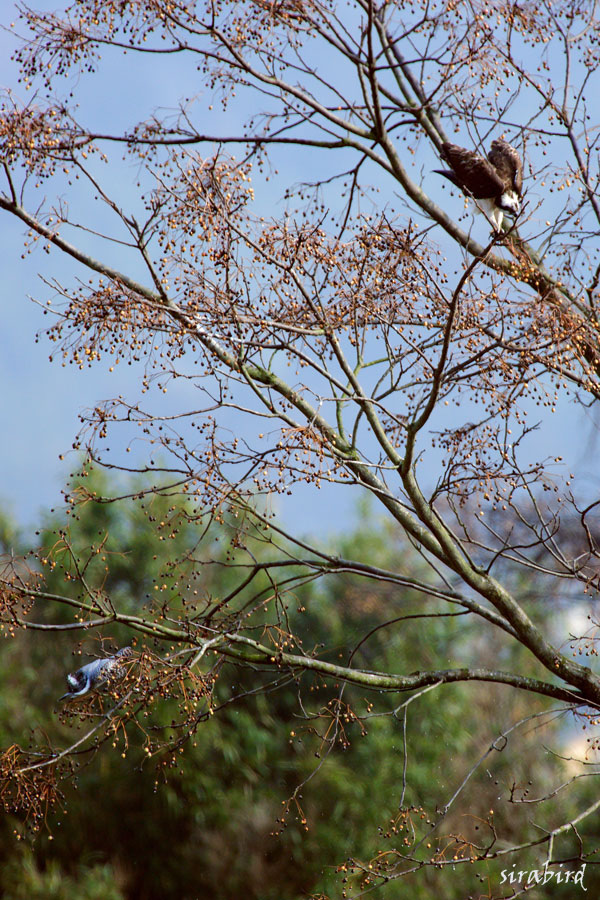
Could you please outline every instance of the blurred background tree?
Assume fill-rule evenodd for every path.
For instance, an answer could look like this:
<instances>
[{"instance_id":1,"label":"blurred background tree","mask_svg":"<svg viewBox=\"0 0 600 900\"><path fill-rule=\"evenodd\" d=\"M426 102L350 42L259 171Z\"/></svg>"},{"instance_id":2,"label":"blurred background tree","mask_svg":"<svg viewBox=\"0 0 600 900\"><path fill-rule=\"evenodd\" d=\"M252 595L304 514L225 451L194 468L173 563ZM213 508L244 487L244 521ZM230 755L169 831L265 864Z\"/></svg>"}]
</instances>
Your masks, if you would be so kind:
<instances>
[{"instance_id":1,"label":"blurred background tree","mask_svg":"<svg viewBox=\"0 0 600 900\"><path fill-rule=\"evenodd\" d=\"M490 819L516 841L526 840L529 809L515 801L548 792L586 768L567 758L574 728L541 697L534 705L525 693L512 698L503 686L462 686L441 698L433 691L393 713L386 698L305 673L295 678L264 673L260 689L255 674L231 661L215 687L215 712L173 765L170 749L144 760L145 731L130 733L126 752L98 755L89 750L77 761L75 781L64 784L65 808L48 809L42 833L32 841L12 815L3 819L0 886L6 898L55 898L61 900L192 898L287 900L329 895L360 882L360 868L428 827L469 773L471 760L479 761L465 790L471 821L451 810L430 838L455 853L457 833L475 842L488 833ZM351 574L340 574L325 583L303 586L289 614L295 633L316 644L326 644L333 660L360 654L361 665L370 670L392 670L397 659L456 662L466 651L485 662L489 652L463 613L443 615L433 600L425 614L419 597L411 591L366 583ZM95 542L104 547L88 571L89 584L106 590L134 615L145 610L155 585L168 579L174 552L183 560L197 552L197 524L181 514L174 543L158 542L152 523L138 504L89 502L79 507L76 519L57 513L47 516L39 535L42 548L59 548L45 582L48 590L64 593L74 554L80 567ZM45 632L23 630L4 644L0 664L0 742L9 747L30 730L34 745L42 733L50 744L67 742L79 717L59 717L56 701L67 672L79 665L72 652L94 651L100 633L75 642L71 632L55 634L49 654ZM332 538L343 556L360 556L391 570L411 551L383 520L364 506L361 525L354 533ZM437 891L452 900L465 897L465 876L459 867L454 873L433 870L410 886L413 895L424 900ZM211 558L236 559L228 550L235 534L213 524L208 541ZM575 798L566 791L549 812L549 818L574 815L577 802L594 794L584 783ZM207 568L204 589L221 597L231 586L230 568ZM3 554L24 551L15 523L4 519L1 528ZM102 496L111 492L106 475L92 470L85 488ZM46 604L36 618L69 622L70 610ZM174 518L171 498L153 498L153 515ZM165 699L155 727L177 712L177 704ZM127 641L126 628L115 627L107 637L116 647ZM570 886L547 885L544 896L569 897ZM544 616L556 616L557 600L544 595ZM487 876L498 884L503 864L490 861ZM344 708L342 741L332 710L341 703ZM505 739L500 735L520 717L526 721ZM585 886L595 891L596 877L588 872ZM509 661L527 669L527 658L522 658Z\"/></svg>"}]
</instances>

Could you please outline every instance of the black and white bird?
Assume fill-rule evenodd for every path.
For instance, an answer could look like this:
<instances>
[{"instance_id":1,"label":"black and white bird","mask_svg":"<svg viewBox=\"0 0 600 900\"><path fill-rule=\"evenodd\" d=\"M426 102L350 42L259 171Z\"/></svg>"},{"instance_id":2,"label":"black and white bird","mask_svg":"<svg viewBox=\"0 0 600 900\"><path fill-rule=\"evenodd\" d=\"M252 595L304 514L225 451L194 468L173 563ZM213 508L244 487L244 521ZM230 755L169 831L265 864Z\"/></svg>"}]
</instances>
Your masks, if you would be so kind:
<instances>
[{"instance_id":1,"label":"black and white bird","mask_svg":"<svg viewBox=\"0 0 600 900\"><path fill-rule=\"evenodd\" d=\"M523 167L521 158L517 150L503 139L496 139L492 143L487 159L475 151L469 150L448 142L443 143L442 148L445 159L450 165L451 169L433 170L451 181L468 197L473 198L490 219L495 231L500 231L505 212L515 216L520 214L523 176Z\"/></svg>"},{"instance_id":2,"label":"black and white bird","mask_svg":"<svg viewBox=\"0 0 600 900\"><path fill-rule=\"evenodd\" d=\"M126 647L121 649L113 656L97 659L85 665L75 672L67 675L67 682L71 690L59 698L59 702L63 700L70 700L85 695L91 690L100 688L109 681L123 677L124 671L121 665L122 660L132 655L132 647Z\"/></svg>"}]
</instances>

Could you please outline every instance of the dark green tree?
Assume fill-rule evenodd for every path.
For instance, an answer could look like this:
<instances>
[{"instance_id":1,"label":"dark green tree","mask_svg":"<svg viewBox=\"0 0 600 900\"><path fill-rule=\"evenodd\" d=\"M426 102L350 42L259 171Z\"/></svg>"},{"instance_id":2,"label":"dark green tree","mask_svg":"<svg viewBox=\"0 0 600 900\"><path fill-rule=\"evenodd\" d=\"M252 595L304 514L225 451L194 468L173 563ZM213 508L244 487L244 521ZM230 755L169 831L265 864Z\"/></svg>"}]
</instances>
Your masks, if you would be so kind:
<instances>
[{"instance_id":1,"label":"dark green tree","mask_svg":"<svg viewBox=\"0 0 600 900\"><path fill-rule=\"evenodd\" d=\"M275 677L267 670L252 672L230 659L213 690L213 713L181 752L173 754L164 721L178 715L178 701L166 697L153 717L142 712L140 725L99 760L93 743L77 756L73 779L60 783L61 799L45 811L44 830L33 842L14 839L23 829L18 817L5 819L0 885L7 897L109 898L252 898L270 900L334 894L345 885L357 887L369 876L369 865L395 855L398 843L413 842L416 833L432 831L428 843L447 856L472 845L493 826L525 840L528 815L517 803L533 792L551 791L569 772L563 760L549 756L530 779L541 741L558 749L565 744L564 724L542 699L534 709L525 699L515 707L502 689L456 689L441 702L434 690L400 701L393 712L386 697L305 672ZM304 586L286 612L299 641L328 646L331 660L359 660L369 670L390 670L398 659L456 660L466 651L485 658L485 648L477 647L478 633L461 612L443 615L434 600L425 611L417 592L403 591L401 615L395 586L368 584L351 573L340 573L325 583ZM174 552L183 560L196 554L197 525L167 498L155 499L154 513L179 512L177 533L170 543L156 541L154 527L137 504L84 504L75 518L53 515L39 535L43 546L49 548L46 590L68 595L74 567L81 570L90 589L107 591L134 615L143 614L156 585L167 579ZM0 741L12 747L29 731L33 742L65 743L93 720L92 711L60 712L55 702L67 669L73 667L73 631L57 632L50 656L45 631L19 631L1 658ZM369 557L373 564L392 568L413 552L365 509L363 526L339 542L345 555ZM228 558L230 565L218 567L210 590L220 597L230 588L231 572L241 551L231 548L236 533L214 525L205 536L214 557ZM438 870L414 885L414 896L425 898L438 890L451 899L464 897L465 879ZM432 830L439 813L469 773L463 761L480 759L463 790L471 814L468 821L450 805L443 824ZM95 629L83 640L83 652L95 652L100 640L117 646L128 639L123 625L112 630ZM56 625L69 622L69 609L36 601L35 616ZM111 486L96 472L85 481L91 491L105 495ZM574 815L574 798L567 793L549 814ZM19 548L14 527L4 524L4 550ZM525 722L504 738L507 723L520 716ZM488 875L499 881L500 866L490 863ZM148 733L157 747L147 760ZM527 661L514 658L510 664L527 668ZM96 541L102 553L88 553ZM192 598L179 596L182 607Z\"/></svg>"}]
</instances>

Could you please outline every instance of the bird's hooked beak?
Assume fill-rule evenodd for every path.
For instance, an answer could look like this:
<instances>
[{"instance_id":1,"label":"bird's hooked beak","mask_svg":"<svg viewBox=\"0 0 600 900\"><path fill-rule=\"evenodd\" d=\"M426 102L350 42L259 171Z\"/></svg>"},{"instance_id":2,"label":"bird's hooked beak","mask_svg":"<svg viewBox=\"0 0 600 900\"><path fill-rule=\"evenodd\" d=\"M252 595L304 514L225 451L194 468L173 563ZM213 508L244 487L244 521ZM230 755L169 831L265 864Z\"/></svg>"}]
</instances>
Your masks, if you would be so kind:
<instances>
[{"instance_id":1,"label":"bird's hooked beak","mask_svg":"<svg viewBox=\"0 0 600 900\"><path fill-rule=\"evenodd\" d=\"M521 211L521 203L519 198L513 193L504 193L500 198L498 205L500 209L514 216L518 216Z\"/></svg>"}]
</instances>

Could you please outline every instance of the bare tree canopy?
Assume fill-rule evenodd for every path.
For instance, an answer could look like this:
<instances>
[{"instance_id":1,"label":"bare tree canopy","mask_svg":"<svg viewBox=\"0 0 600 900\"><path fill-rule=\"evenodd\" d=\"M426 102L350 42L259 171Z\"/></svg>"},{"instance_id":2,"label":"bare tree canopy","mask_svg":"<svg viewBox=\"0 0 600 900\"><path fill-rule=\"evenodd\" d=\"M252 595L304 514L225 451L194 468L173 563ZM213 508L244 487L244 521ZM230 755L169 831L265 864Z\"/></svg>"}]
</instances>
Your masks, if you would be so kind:
<instances>
[{"instance_id":1,"label":"bare tree canopy","mask_svg":"<svg viewBox=\"0 0 600 900\"><path fill-rule=\"evenodd\" d=\"M59 13L18 8L20 89L4 92L0 131L3 172L0 207L26 229L28 252L40 244L72 263L64 280L46 281L53 357L78 367L127 360L140 372L139 393L101 402L84 415L75 447L85 453L84 472L100 465L141 477L119 499L80 487L69 496L73 516L86 501L142 503L159 541L173 539L179 516L197 523L197 544L183 559L173 554L171 577L149 602L121 607L86 570L103 550L103 537L91 537L87 560L81 560L65 534L36 561L10 560L4 568L1 604L3 628L100 635L135 641L125 678L109 688L114 705L88 691L76 708L90 728L62 749L8 750L3 763L5 803L39 814L82 751L138 725L145 710L160 720L162 697L179 697L181 714L167 735L148 732L145 755L158 758L198 736L217 703L219 677L232 663L254 673L257 691L280 679L296 682L317 675L332 688L328 749L346 741L346 723L362 719L344 700L352 685L375 693L404 729L396 802L404 812L411 756L405 725L427 691L444 704L457 682L486 683L515 698L516 720L489 735L489 750L465 763L464 780L427 820L370 862L352 862L348 898L393 879L469 861L482 867L494 858L511 867L525 852L536 865L589 862L595 849L580 839L568 857L555 852L560 837L578 834L600 805L585 798L570 816L516 837L500 831L488 813L478 837L445 833L445 817L460 805L470 777L526 723L537 716L571 709L592 735L586 766L593 764L600 681L594 671L598 553L597 488L584 473L565 470L550 433L541 459L532 454L532 435L540 418L552 416L557 436L570 403L592 406L600 395L600 236L598 78L600 23L592 2L314 2L310 0L215 2L80 0ZM331 550L281 526L276 500L307 486L350 490L370 496L406 549L404 562L391 568ZM342 649L301 640L288 611L310 582L345 576L365 585L393 587L398 615L374 622ZM523 162L522 201L496 230L487 208L436 176L447 142L487 157L492 141L508 141ZM459 616L478 627L459 661L429 653L396 660L393 670L371 670L360 648L375 630L419 629L429 617ZM89 100L89 84L98 91L124 52L130 69L159 66L181 95L178 109L158 110L142 91L135 109L114 97L110 117ZM558 612L567 605L589 613L589 632L573 635ZM215 597L204 587L212 567L228 566L229 589ZM229 557L215 559L207 543L216 526L229 529ZM46 587L58 550L68 573L64 595ZM172 497L171 516L153 521L156 497ZM497 882L488 896L508 896ZM316 493L314 521L324 515Z\"/></svg>"}]
</instances>

